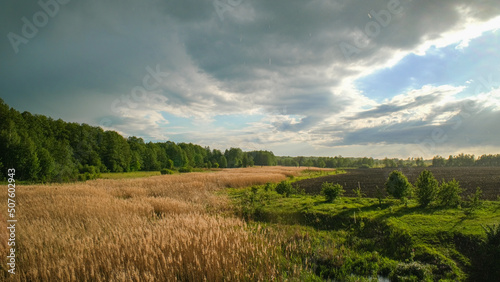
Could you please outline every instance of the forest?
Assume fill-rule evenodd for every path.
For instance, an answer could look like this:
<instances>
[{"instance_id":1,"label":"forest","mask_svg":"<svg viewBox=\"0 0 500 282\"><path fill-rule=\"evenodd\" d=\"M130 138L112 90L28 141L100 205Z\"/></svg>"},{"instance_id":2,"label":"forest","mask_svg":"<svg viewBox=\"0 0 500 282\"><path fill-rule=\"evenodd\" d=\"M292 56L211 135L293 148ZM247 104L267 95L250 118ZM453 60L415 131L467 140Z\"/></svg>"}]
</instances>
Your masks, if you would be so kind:
<instances>
[{"instance_id":1,"label":"forest","mask_svg":"<svg viewBox=\"0 0 500 282\"><path fill-rule=\"evenodd\" d=\"M0 170L15 167L18 179L39 182L62 182L92 179L105 172L158 171L162 169L169 169L180 168L187 172L192 168L227 168L246 167L256 165L277 165L273 152L263 151L244 152L238 148L231 148L223 152L219 150L190 143L158 142L146 142L141 138L133 136L126 138L114 131L106 131L101 128L83 124L65 122L60 119L56 120L42 115L34 115L28 112L21 113L7 105L4 101L0 99Z\"/></svg>"}]
</instances>

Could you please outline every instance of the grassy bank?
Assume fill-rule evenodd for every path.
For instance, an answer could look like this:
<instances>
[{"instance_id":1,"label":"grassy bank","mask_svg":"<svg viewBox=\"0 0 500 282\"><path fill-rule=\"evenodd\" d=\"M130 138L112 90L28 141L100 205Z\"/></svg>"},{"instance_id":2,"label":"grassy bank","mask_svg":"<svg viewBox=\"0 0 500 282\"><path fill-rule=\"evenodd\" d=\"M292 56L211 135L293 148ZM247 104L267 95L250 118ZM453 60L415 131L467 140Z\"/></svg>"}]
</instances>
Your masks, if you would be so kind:
<instances>
[{"instance_id":1,"label":"grassy bank","mask_svg":"<svg viewBox=\"0 0 500 282\"><path fill-rule=\"evenodd\" d=\"M305 269L309 269L319 279L335 279L340 280L375 279L386 276L392 280L429 281L441 279L455 281L493 279L498 276L498 271L492 260L491 246L487 246L485 227L500 223L500 201L484 201L478 206L472 206L465 201L460 208L420 207L411 199L407 206L396 200L355 197L337 199L334 203L327 203L323 196L300 193L285 197L274 190L274 185L263 185L242 189L231 189L227 192L237 207L240 216L252 222L265 223L270 230L280 230L283 234L294 233L291 240L301 247L284 255L295 257L295 261L300 261Z\"/></svg>"}]
</instances>

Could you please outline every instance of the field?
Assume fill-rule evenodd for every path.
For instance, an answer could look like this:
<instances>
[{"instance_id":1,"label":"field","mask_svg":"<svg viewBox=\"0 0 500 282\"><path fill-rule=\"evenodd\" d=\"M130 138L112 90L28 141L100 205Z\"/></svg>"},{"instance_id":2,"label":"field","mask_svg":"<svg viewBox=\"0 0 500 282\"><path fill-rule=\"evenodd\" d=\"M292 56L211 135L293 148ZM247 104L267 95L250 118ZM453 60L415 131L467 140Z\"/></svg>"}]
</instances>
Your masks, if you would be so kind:
<instances>
[{"instance_id":1,"label":"field","mask_svg":"<svg viewBox=\"0 0 500 282\"><path fill-rule=\"evenodd\" d=\"M5 262L0 265L0 280L25 281L144 281L206 280L211 281L234 280L267 280L277 276L282 276L283 266L279 265L278 239L271 239L233 215L227 197L214 193L228 187L242 187L279 181L302 174L300 169L272 167L223 170L218 172L157 176L134 179L101 179L89 181L84 183L18 186L16 195L18 227L16 238L17 258L16 275L7 274ZM6 208L0 213L0 256L6 259L8 236L6 222ZM7 203L7 193L1 193L0 202Z\"/></svg>"},{"instance_id":2,"label":"field","mask_svg":"<svg viewBox=\"0 0 500 282\"><path fill-rule=\"evenodd\" d=\"M473 210L464 205L458 208L419 208L412 199L406 207L396 200L383 199L345 197L328 204L323 196L297 193L286 197L277 193L274 184L285 180L300 183L311 183L353 175L349 174L331 175L337 171L283 167L255 167L240 169L223 169L219 171L150 176L141 178L101 179L69 184L19 185L16 190L18 228L16 232L16 275L7 274L5 262L0 265L0 281L296 281L375 281L380 278L393 280L416 281L448 280L453 281L490 279L496 275L492 255L495 249L488 245L483 227L500 223L500 201L485 201ZM0 212L0 256L5 258L8 252L7 209ZM355 170L369 174L383 170ZM0 195L0 202L6 202L7 193ZM363 192L368 192L368 186L362 186Z\"/></svg>"},{"instance_id":3,"label":"field","mask_svg":"<svg viewBox=\"0 0 500 282\"><path fill-rule=\"evenodd\" d=\"M266 186L256 186L245 189L230 189L228 193L240 210L241 216L262 224L266 223L269 229L284 230L293 236L293 241L302 247L285 252L286 256L301 263L319 279L342 281L369 281L383 279L394 281L491 281L499 278L500 232L500 203L497 199L498 168L450 169L431 169L438 179L458 179L469 191L481 185L490 200L473 201L466 197L458 207L445 207L434 205L420 207L414 198L405 203L395 199L376 197L376 185L384 190L384 183L392 169L370 169L348 170L346 174L339 174L299 180L293 184L298 192L287 197ZM345 196L330 203L319 192L321 184L326 181L340 183L346 187ZM414 182L421 169L402 170ZM359 186L364 194L360 197L351 190Z\"/></svg>"},{"instance_id":4,"label":"field","mask_svg":"<svg viewBox=\"0 0 500 282\"><path fill-rule=\"evenodd\" d=\"M458 167L430 168L420 168L415 167L411 168L404 168L400 169L411 183L415 183L418 176L424 169L430 170L438 181L449 181L453 179L458 180L462 188L465 188L464 194L469 195L473 193L477 187L482 188L484 199L496 200L500 193L500 167ZM360 187L362 191L367 197L376 198L377 186L383 190L386 181L390 173L396 169L388 168L377 168L375 169L352 169L346 170L347 173L304 180L296 182L306 193L315 194L319 194L321 190L321 183L328 182L338 183L342 185L346 191L345 195L351 197L355 196L353 189Z\"/></svg>"},{"instance_id":5,"label":"field","mask_svg":"<svg viewBox=\"0 0 500 282\"><path fill-rule=\"evenodd\" d=\"M114 173L101 173L99 178L104 179L116 179L135 178L140 178L152 176L156 176L160 175L160 171L136 171L138 172L134 172Z\"/></svg>"}]
</instances>

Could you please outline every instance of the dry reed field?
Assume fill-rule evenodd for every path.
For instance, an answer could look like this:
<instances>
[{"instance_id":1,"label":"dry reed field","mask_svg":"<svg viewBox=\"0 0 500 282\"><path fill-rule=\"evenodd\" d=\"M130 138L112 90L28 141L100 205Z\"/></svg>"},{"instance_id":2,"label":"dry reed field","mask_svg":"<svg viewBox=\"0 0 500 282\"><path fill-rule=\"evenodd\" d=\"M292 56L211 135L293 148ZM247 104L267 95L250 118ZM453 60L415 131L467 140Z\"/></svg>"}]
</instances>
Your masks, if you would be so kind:
<instances>
[{"instance_id":1,"label":"dry reed field","mask_svg":"<svg viewBox=\"0 0 500 282\"><path fill-rule=\"evenodd\" d=\"M1 264L0 280L11 281L211 281L272 280L277 277L281 277L278 257L282 242L275 236L268 234L258 227L250 227L230 213L228 199L213 192L226 187L242 187L284 180L288 176L298 176L302 169L285 167L267 167L263 168L228 169L210 173L195 173L159 176L138 179L108 180L99 179L82 183L18 186L17 193L16 274L12 275L6 272L6 263ZM7 253L6 211L2 210L0 242L1 254L5 261ZM1 193L0 202L7 203L7 193ZM287 276L291 276L299 270L291 269Z\"/></svg>"}]
</instances>

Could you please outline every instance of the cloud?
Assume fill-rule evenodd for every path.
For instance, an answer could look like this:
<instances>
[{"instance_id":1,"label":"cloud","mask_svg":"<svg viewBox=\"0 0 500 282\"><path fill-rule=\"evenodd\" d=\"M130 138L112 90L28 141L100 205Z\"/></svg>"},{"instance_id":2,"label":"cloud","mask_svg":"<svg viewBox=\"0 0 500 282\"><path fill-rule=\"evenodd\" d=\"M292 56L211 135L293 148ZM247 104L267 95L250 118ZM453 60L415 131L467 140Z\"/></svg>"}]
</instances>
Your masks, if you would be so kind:
<instances>
[{"instance_id":1,"label":"cloud","mask_svg":"<svg viewBox=\"0 0 500 282\"><path fill-rule=\"evenodd\" d=\"M328 146L349 145L357 144L361 145L388 144L414 144L424 148L429 147L424 154L429 157L437 147L457 148L479 146L495 146L500 137L500 133L494 130L495 124L500 119L499 96L500 91L496 89L478 96L461 99L456 97L460 89L450 89L447 98L437 102L428 98L426 103L410 103L416 108L393 106L394 101L390 101L377 107L377 109L389 109L385 118L381 120L381 115L374 115L372 109L361 114L354 120L362 126L345 126L319 132L323 134L334 133L341 135L341 139L323 144ZM415 91L409 96L413 96L415 102L421 97L432 97L447 87L440 87L433 89L425 86L421 91ZM411 112L412 108L417 111Z\"/></svg>"},{"instance_id":2,"label":"cloud","mask_svg":"<svg viewBox=\"0 0 500 282\"><path fill-rule=\"evenodd\" d=\"M3 98L14 108L98 125L104 121L105 125L126 135L138 135L152 140L173 139L198 143L253 146L258 148L288 146L295 155L309 145L311 151L328 146L368 144L415 144L413 138L444 124L458 113L454 104L463 101L456 97L463 87L454 83L424 86L417 82L394 97L382 102L357 88L355 81L381 69L393 67L409 54L425 55L431 46L443 47L453 43L466 49L485 31L499 27L500 8L495 1L413 1L407 0L339 1L251 1L245 0L224 12L222 20L211 1L144 1L93 0L83 2L71 1L60 8L27 44L20 44L17 55L6 36L10 31L22 36L23 16L32 21L34 14L43 9L34 1L8 1L0 14L5 24L0 27L2 63L0 70L0 86ZM242 130L236 131L217 124L218 117L237 114L253 117L262 114L260 121L240 125ZM157 67L169 75L162 78L158 86L140 96L133 90L143 86L149 69ZM183 131L167 116L189 120ZM354 46L355 52L348 56L341 48L346 44ZM496 109L477 118L495 117ZM483 107L485 101L472 97ZM486 141L495 136L483 134Z\"/></svg>"}]
</instances>

